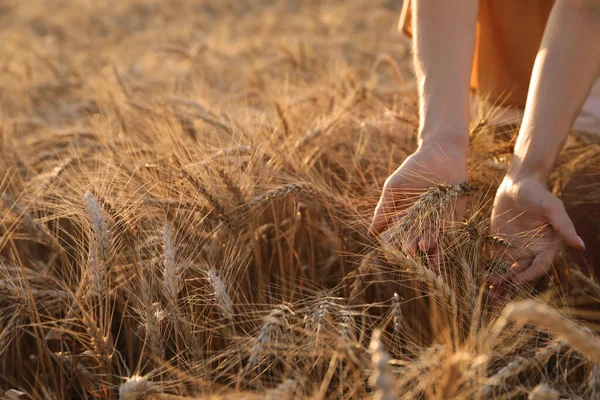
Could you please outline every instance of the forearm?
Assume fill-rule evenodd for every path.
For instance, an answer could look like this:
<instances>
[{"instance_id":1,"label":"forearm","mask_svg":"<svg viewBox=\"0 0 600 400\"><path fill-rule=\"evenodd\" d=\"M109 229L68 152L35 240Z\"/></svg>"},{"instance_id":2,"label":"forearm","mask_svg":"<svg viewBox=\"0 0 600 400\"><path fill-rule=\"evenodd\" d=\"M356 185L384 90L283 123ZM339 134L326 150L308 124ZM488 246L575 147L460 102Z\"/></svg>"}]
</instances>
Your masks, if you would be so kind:
<instances>
[{"instance_id":1,"label":"forearm","mask_svg":"<svg viewBox=\"0 0 600 400\"><path fill-rule=\"evenodd\" d=\"M572 125L584 102L600 70L600 1L558 0L551 13L534 66L522 125L515 147L513 160L508 176L515 180L533 176L545 184L560 151L563 147Z\"/></svg>"},{"instance_id":2,"label":"forearm","mask_svg":"<svg viewBox=\"0 0 600 400\"><path fill-rule=\"evenodd\" d=\"M457 151L466 153L468 142L469 108L469 85L475 46L478 0L462 0L458 1L438 0L413 0L414 59L420 100L419 146L430 145L445 148L450 146Z\"/></svg>"}]
</instances>

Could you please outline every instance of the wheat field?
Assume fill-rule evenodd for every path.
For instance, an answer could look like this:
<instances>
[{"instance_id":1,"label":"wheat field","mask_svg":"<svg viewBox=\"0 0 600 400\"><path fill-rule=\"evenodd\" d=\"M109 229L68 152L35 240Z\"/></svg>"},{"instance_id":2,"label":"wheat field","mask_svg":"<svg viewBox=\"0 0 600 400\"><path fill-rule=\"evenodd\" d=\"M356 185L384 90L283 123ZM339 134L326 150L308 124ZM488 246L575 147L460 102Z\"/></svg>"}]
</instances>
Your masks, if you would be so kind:
<instances>
[{"instance_id":1,"label":"wheat field","mask_svg":"<svg viewBox=\"0 0 600 400\"><path fill-rule=\"evenodd\" d=\"M6 0L0 3L0 195L0 393L3 399L397 399L600 399L599 281L563 253L551 276L530 288L514 288L502 303L488 301L486 275L506 267L504 242L487 234L493 192L508 167L516 130L491 128L483 111L472 123L468 188L438 185L422 196L411 211L381 239L368 239L366 231L384 179L416 148L418 112L409 45L396 30L400 0L258 0L243 2L231 0L96 0ZM469 198L466 220L450 223L442 242L445 263L433 269L425 258L408 258L397 248L404 231L444 217L443 209L461 195ZM551 186L557 194L576 171L600 168L600 145L575 143L562 153ZM591 211L600 195L587 199Z\"/></svg>"}]
</instances>

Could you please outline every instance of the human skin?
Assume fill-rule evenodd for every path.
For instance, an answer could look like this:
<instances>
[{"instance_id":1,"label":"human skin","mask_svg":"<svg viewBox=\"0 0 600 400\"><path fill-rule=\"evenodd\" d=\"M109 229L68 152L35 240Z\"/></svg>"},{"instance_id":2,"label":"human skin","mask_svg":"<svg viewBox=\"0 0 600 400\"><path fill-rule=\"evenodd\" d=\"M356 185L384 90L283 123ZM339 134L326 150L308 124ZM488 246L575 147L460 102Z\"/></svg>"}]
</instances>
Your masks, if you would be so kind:
<instances>
[{"instance_id":1,"label":"human skin","mask_svg":"<svg viewBox=\"0 0 600 400\"><path fill-rule=\"evenodd\" d=\"M600 1L559 0L553 7L534 66L523 120L516 143L511 166L496 195L492 216L491 230L504 236L526 251L512 252L514 262L508 276L516 284L532 282L547 274L563 243L577 250L585 250L585 245L579 236L561 201L547 190L547 181L552 168L567 138L570 129L600 71Z\"/></svg>"},{"instance_id":2,"label":"human skin","mask_svg":"<svg viewBox=\"0 0 600 400\"><path fill-rule=\"evenodd\" d=\"M426 0L413 3L413 23L414 41L413 50L420 102L420 119L418 148L386 181L369 230L370 235L375 236L386 230L402 210L410 206L416 196L435 182L457 183L466 181L467 175L466 159L468 147L469 103L469 82L475 45L478 0L467 0L458 2L453 6L445 0ZM414 253L418 249L429 252L435 251L435 240L429 237L409 237L402 246L407 253ZM439 38L448 38L442 44Z\"/></svg>"},{"instance_id":3,"label":"human skin","mask_svg":"<svg viewBox=\"0 0 600 400\"><path fill-rule=\"evenodd\" d=\"M496 195L491 222L492 232L505 236L523 250L509 254L514 263L505 279L520 283L532 282L547 273L563 242L579 251L585 248L560 200L547 191L547 179L572 125L600 69L600 0L557 0L552 9L533 70L524 115L511 166ZM386 181L369 232L372 236L382 233L402 210L410 206L416 193L425 189L433 182L457 183L466 180L466 159L468 143L468 91L474 47L478 0L451 2L442 0L418 0L413 2L414 57L420 100L419 148ZM418 249L431 253L436 251L434 234L427 237L409 237L404 241L403 250L412 254Z\"/></svg>"}]
</instances>

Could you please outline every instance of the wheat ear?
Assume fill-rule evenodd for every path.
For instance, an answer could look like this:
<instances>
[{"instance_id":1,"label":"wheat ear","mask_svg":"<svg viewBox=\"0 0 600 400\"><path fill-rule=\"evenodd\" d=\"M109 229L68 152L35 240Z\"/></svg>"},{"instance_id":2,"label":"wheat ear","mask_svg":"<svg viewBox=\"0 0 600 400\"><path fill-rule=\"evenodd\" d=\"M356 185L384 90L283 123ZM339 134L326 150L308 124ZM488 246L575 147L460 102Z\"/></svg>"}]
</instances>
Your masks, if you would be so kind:
<instances>
[{"instance_id":1,"label":"wheat ear","mask_svg":"<svg viewBox=\"0 0 600 400\"><path fill-rule=\"evenodd\" d=\"M91 192L87 192L84 196L86 202L91 224L91 231L89 247L89 257L91 273L92 289L93 294L102 297L106 292L106 276L107 262L109 255L110 237L110 233L106 219L102 211L100 204Z\"/></svg>"},{"instance_id":2,"label":"wheat ear","mask_svg":"<svg viewBox=\"0 0 600 400\"><path fill-rule=\"evenodd\" d=\"M233 301L231 299L228 293L227 286L224 280L219 276L214 268L210 268L208 272L208 279L212 286L214 290L214 295L217 302L220 306L222 312L225 317L229 319L232 319L234 315Z\"/></svg>"},{"instance_id":3,"label":"wheat ear","mask_svg":"<svg viewBox=\"0 0 600 400\"><path fill-rule=\"evenodd\" d=\"M247 368L251 368L259 364L265 351L269 346L274 338L275 333L282 327L287 325L287 315L294 315L293 310L287 305L279 305L268 314L264 321L259 333L254 342L254 344L250 351L250 357L248 363Z\"/></svg>"},{"instance_id":4,"label":"wheat ear","mask_svg":"<svg viewBox=\"0 0 600 400\"><path fill-rule=\"evenodd\" d=\"M377 329L373 333L370 345L372 372L369 381L370 385L376 389L376 393L373 399L382 400L394 400L398 399L397 389L395 379L389 365L390 358L386 351L381 339L381 330Z\"/></svg>"},{"instance_id":5,"label":"wheat ear","mask_svg":"<svg viewBox=\"0 0 600 400\"><path fill-rule=\"evenodd\" d=\"M543 383L538 385L530 392L528 396L528 400L559 400L560 393L549 386L549 385Z\"/></svg>"},{"instance_id":6,"label":"wheat ear","mask_svg":"<svg viewBox=\"0 0 600 400\"><path fill-rule=\"evenodd\" d=\"M143 396L151 392L155 391L155 384L143 376L136 375L126 379L119 387L119 400L136 400Z\"/></svg>"},{"instance_id":7,"label":"wheat ear","mask_svg":"<svg viewBox=\"0 0 600 400\"><path fill-rule=\"evenodd\" d=\"M173 236L169 225L166 222L163 229L163 243L164 261L163 284L163 289L166 297L173 311L177 311L177 304L179 289L179 269L176 263L176 251Z\"/></svg>"}]
</instances>

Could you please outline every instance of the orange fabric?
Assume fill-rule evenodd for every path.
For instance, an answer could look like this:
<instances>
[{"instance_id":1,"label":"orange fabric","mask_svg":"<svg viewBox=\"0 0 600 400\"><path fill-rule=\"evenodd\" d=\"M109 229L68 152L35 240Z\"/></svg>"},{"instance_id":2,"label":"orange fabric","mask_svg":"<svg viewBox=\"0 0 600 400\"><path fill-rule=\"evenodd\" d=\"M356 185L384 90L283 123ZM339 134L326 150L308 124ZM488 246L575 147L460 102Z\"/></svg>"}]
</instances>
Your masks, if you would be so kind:
<instances>
[{"instance_id":1,"label":"orange fabric","mask_svg":"<svg viewBox=\"0 0 600 400\"><path fill-rule=\"evenodd\" d=\"M477 27L477 38L470 87L493 102L499 101L506 105L524 106L533 65L554 0L480 0ZM399 29L406 35L412 38L412 9L410 0L404 0Z\"/></svg>"}]
</instances>

